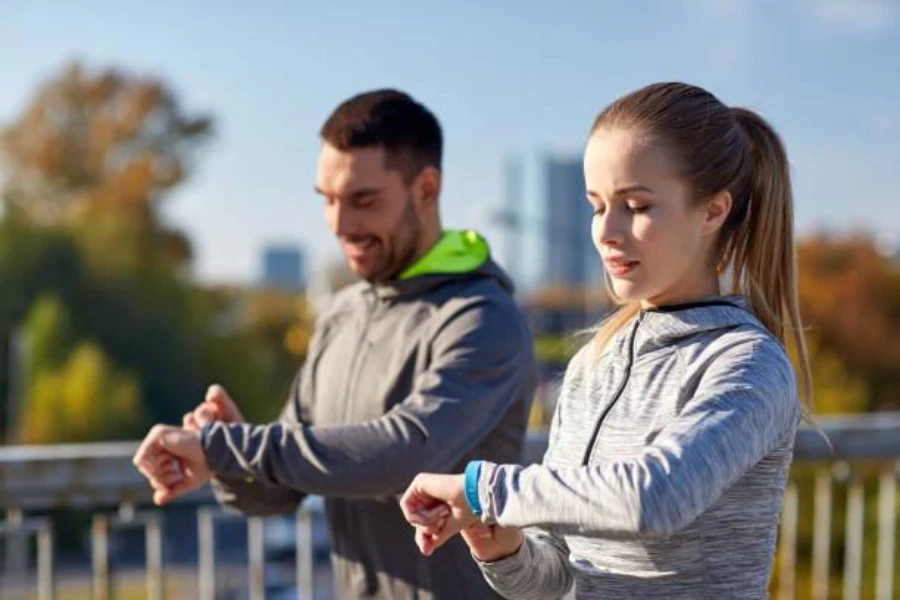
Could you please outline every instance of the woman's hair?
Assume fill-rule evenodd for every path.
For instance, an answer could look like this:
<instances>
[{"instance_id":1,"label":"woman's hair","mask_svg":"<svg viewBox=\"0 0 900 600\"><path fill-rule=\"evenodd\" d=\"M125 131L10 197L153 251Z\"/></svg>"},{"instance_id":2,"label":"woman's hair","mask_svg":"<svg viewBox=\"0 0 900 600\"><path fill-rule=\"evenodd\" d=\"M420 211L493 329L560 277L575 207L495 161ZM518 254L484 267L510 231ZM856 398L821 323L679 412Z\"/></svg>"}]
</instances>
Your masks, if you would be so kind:
<instances>
[{"instance_id":1,"label":"woman's hair","mask_svg":"<svg viewBox=\"0 0 900 600\"><path fill-rule=\"evenodd\" d=\"M744 108L729 108L705 89L682 83L656 83L633 92L613 102L598 115L591 130L592 135L600 129L620 128L633 130L662 145L674 160L682 178L690 187L694 202L701 203L726 190L732 196L732 208L721 229L714 258L719 273L727 272L731 281L730 292L745 294L753 311L768 330L784 344L794 342L799 359L801 397L807 404L811 401L812 385L808 356L800 319L796 273L796 254L793 237L793 198L787 156L782 141L770 125L756 113ZM639 305L624 305L599 326L595 339L600 348L638 312Z\"/></svg>"}]
</instances>

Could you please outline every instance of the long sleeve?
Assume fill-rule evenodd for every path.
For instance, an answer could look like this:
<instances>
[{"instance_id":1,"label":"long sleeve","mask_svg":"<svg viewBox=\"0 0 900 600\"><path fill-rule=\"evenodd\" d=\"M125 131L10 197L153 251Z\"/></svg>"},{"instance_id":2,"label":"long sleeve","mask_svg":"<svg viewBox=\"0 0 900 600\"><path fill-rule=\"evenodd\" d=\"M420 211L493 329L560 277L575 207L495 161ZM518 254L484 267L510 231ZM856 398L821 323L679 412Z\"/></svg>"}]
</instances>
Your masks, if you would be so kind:
<instances>
[{"instance_id":1,"label":"long sleeve","mask_svg":"<svg viewBox=\"0 0 900 600\"><path fill-rule=\"evenodd\" d=\"M282 486L272 485L247 475L237 474L217 473L210 482L211 488L218 503L225 508L246 516L263 516L290 513L303 501L305 494L294 489ZM288 423L296 423L306 421L301 414L301 390L305 369L301 368L293 381L289 398L283 409L279 420Z\"/></svg>"},{"instance_id":2,"label":"long sleeve","mask_svg":"<svg viewBox=\"0 0 900 600\"><path fill-rule=\"evenodd\" d=\"M573 586L573 578L569 561L569 549L563 537L541 529L533 528L525 531L525 541L517 553L500 560L488 562L476 560L485 579L493 589L506 598L521 600L552 600L564 597ZM560 432L559 412L555 412L550 427L548 449L557 443Z\"/></svg>"},{"instance_id":3,"label":"long sleeve","mask_svg":"<svg viewBox=\"0 0 900 600\"><path fill-rule=\"evenodd\" d=\"M614 456L604 457L582 467L519 466L483 464L478 488L485 522L515 527L543 527L556 533L628 539L642 538L657 539L666 537L688 526L720 497L723 492L794 432L800 416L793 373L782 349L774 343L753 343L732 346L714 361L702 375L694 395L677 415L637 457L619 460Z\"/></svg>"},{"instance_id":4,"label":"long sleeve","mask_svg":"<svg viewBox=\"0 0 900 600\"><path fill-rule=\"evenodd\" d=\"M251 477L267 485L282 486L305 493L346 497L377 497L400 493L418 472L441 472L450 469L470 451L498 424L514 403L522 401L533 379L530 342L524 325L508 306L487 300L469 305L447 318L431 343L431 366L417 377L408 397L379 418L356 424L321 426L283 422L267 425L229 424L217 423L203 429L203 444L211 469L219 475Z\"/></svg>"},{"instance_id":5,"label":"long sleeve","mask_svg":"<svg viewBox=\"0 0 900 600\"><path fill-rule=\"evenodd\" d=\"M564 540L560 537L544 531L535 529L526 532L525 540L518 552L498 561L478 563L486 580L492 588L505 598L519 600L556 600L564 597L570 590L573 584L573 577L568 560L569 551Z\"/></svg>"}]
</instances>

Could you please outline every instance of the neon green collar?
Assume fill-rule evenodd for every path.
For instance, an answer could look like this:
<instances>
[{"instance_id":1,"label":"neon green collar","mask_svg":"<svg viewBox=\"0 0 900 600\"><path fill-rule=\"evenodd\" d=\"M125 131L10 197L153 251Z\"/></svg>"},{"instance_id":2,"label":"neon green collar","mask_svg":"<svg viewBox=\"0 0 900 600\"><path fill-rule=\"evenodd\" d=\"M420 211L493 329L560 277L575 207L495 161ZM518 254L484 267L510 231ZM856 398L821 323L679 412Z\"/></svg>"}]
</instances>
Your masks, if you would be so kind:
<instances>
[{"instance_id":1,"label":"neon green collar","mask_svg":"<svg viewBox=\"0 0 900 600\"><path fill-rule=\"evenodd\" d=\"M405 280L424 275L441 274L458 274L471 272L484 264L489 256L489 247L487 241L479 234L472 230L456 231L445 231L439 241L415 263L402 272L398 277L399 280Z\"/></svg>"}]
</instances>

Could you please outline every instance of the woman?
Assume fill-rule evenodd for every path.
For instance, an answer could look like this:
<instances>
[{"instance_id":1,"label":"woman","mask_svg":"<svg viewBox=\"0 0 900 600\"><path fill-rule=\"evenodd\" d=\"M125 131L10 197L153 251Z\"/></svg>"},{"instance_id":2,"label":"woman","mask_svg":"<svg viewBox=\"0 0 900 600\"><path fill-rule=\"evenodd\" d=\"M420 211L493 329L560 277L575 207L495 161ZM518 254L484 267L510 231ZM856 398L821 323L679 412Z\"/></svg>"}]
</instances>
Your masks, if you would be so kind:
<instances>
[{"instance_id":1,"label":"woman","mask_svg":"<svg viewBox=\"0 0 900 600\"><path fill-rule=\"evenodd\" d=\"M524 466L471 462L463 475L419 475L401 502L422 551L428 554L461 530L488 581L500 594L515 600L561 598L574 589L575 598L766 598L781 501L790 463L795 432L802 412L795 376L784 347L790 337L798 350L803 394L808 394L810 379L798 308L793 241L792 196L787 158L779 137L761 117L746 109L728 107L704 89L680 83L652 84L617 100L596 117L584 155L587 196L593 208L592 234L613 294L622 305L568 365L542 465Z\"/></svg>"}]
</instances>

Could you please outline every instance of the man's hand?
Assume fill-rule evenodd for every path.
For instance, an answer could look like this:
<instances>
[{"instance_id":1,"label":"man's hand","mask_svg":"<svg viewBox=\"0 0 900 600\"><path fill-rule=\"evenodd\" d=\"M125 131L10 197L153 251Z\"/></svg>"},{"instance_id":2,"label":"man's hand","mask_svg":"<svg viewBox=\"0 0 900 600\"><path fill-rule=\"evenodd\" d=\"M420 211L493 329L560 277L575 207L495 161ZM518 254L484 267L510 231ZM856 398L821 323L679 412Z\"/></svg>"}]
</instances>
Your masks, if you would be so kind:
<instances>
[{"instance_id":1,"label":"man's hand","mask_svg":"<svg viewBox=\"0 0 900 600\"><path fill-rule=\"evenodd\" d=\"M183 427L189 430L198 431L206 424L218 421L229 423L240 423L246 421L234 401L222 386L215 384L209 387L206 394L205 400L192 411L185 414L183 418Z\"/></svg>"},{"instance_id":2,"label":"man's hand","mask_svg":"<svg viewBox=\"0 0 900 600\"><path fill-rule=\"evenodd\" d=\"M211 476L201 444L199 432L173 426L157 425L150 430L133 458L133 463L149 481L154 490L154 503L158 505L166 504L175 498L188 492L199 488L210 480Z\"/></svg>"}]
</instances>

